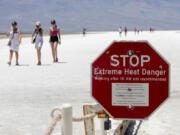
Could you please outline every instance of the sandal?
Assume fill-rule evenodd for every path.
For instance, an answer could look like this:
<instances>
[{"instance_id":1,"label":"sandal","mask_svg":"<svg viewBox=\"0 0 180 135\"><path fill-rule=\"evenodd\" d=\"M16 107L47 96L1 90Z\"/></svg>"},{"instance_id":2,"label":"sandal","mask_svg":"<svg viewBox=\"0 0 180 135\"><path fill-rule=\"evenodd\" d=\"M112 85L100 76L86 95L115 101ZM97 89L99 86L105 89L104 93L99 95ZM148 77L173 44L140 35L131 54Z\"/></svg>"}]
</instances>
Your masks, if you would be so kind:
<instances>
[{"instance_id":1,"label":"sandal","mask_svg":"<svg viewBox=\"0 0 180 135\"><path fill-rule=\"evenodd\" d=\"M10 66L11 64L11 62L6 63Z\"/></svg>"},{"instance_id":2,"label":"sandal","mask_svg":"<svg viewBox=\"0 0 180 135\"><path fill-rule=\"evenodd\" d=\"M56 58L55 62L58 62L58 58Z\"/></svg>"},{"instance_id":3,"label":"sandal","mask_svg":"<svg viewBox=\"0 0 180 135\"><path fill-rule=\"evenodd\" d=\"M19 66L19 63L16 63L16 66Z\"/></svg>"},{"instance_id":4,"label":"sandal","mask_svg":"<svg viewBox=\"0 0 180 135\"><path fill-rule=\"evenodd\" d=\"M41 62L38 62L37 65L40 66L41 64Z\"/></svg>"}]
</instances>

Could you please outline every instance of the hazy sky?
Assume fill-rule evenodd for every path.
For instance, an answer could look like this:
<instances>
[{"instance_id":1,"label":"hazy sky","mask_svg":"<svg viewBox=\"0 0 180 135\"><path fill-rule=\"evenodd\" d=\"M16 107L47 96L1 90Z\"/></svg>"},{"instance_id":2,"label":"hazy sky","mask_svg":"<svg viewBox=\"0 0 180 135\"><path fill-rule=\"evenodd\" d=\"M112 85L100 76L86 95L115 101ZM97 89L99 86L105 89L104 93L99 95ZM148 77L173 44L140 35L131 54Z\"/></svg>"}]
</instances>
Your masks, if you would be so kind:
<instances>
[{"instance_id":1,"label":"hazy sky","mask_svg":"<svg viewBox=\"0 0 180 135\"><path fill-rule=\"evenodd\" d=\"M4 32L8 30L10 25L13 20L16 20L23 31L27 32L31 32L33 28L36 21L41 21L43 29L47 30L50 26L50 20L55 19L60 27L65 32L76 32L81 31L84 26L91 31L95 31L116 30L120 26L126 26L130 29L134 29L134 27L145 29L149 29L150 26L156 29L180 29L180 0L0 0L0 32Z\"/></svg>"}]
</instances>

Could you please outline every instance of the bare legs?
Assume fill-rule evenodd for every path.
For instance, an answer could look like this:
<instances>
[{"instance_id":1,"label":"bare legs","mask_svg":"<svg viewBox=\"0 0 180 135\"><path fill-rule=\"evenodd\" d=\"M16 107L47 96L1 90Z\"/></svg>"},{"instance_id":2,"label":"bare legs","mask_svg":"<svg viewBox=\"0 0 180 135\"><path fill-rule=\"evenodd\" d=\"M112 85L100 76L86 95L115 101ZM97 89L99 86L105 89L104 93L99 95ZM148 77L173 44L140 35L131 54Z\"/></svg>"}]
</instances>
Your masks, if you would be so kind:
<instances>
[{"instance_id":1,"label":"bare legs","mask_svg":"<svg viewBox=\"0 0 180 135\"><path fill-rule=\"evenodd\" d=\"M10 50L9 57L8 65L9 64L10 66L13 58L13 54L15 53L16 59L16 65L19 65L19 61L18 63L19 57L19 53L16 51ZM38 49L37 47L37 51L38 63L37 65L41 65L41 47L39 47Z\"/></svg>"},{"instance_id":2,"label":"bare legs","mask_svg":"<svg viewBox=\"0 0 180 135\"><path fill-rule=\"evenodd\" d=\"M8 65L9 64L10 66L12 61L13 55L14 51L15 52L16 58L16 65L19 65L18 61L19 55L17 51L10 50L9 59Z\"/></svg>"},{"instance_id":3,"label":"bare legs","mask_svg":"<svg viewBox=\"0 0 180 135\"><path fill-rule=\"evenodd\" d=\"M57 59L55 59L57 63L58 61L58 55L57 51L58 43L56 42L55 41L54 46L55 58Z\"/></svg>"},{"instance_id":4,"label":"bare legs","mask_svg":"<svg viewBox=\"0 0 180 135\"><path fill-rule=\"evenodd\" d=\"M16 65L19 65L18 60L19 56L18 52L15 52L16 58Z\"/></svg>"},{"instance_id":5,"label":"bare legs","mask_svg":"<svg viewBox=\"0 0 180 135\"><path fill-rule=\"evenodd\" d=\"M52 42L50 43L52 51L53 62L55 62L56 59L55 54L54 47L54 43Z\"/></svg>"},{"instance_id":6,"label":"bare legs","mask_svg":"<svg viewBox=\"0 0 180 135\"><path fill-rule=\"evenodd\" d=\"M38 63L37 65L41 65L41 47L38 47L37 50Z\"/></svg>"},{"instance_id":7,"label":"bare legs","mask_svg":"<svg viewBox=\"0 0 180 135\"><path fill-rule=\"evenodd\" d=\"M52 42L50 43L51 45L52 52L53 62L58 62L58 55L57 51L58 43L56 42L54 43Z\"/></svg>"},{"instance_id":8,"label":"bare legs","mask_svg":"<svg viewBox=\"0 0 180 135\"><path fill-rule=\"evenodd\" d=\"M8 64L11 65L11 63L13 56L13 51L11 49L9 55L9 60Z\"/></svg>"}]
</instances>

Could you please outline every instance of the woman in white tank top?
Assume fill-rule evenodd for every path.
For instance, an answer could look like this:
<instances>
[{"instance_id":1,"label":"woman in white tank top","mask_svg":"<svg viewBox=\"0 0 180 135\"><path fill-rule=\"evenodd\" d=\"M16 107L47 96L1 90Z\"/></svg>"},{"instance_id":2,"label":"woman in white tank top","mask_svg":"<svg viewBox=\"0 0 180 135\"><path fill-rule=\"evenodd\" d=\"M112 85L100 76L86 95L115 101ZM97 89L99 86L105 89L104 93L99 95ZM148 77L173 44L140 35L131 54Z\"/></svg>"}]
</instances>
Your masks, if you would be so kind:
<instances>
[{"instance_id":1,"label":"woman in white tank top","mask_svg":"<svg viewBox=\"0 0 180 135\"><path fill-rule=\"evenodd\" d=\"M16 58L16 64L18 67L19 63L18 61L19 55L18 50L19 52L19 46L21 42L22 37L20 29L17 28L17 22L13 21L15 22L12 22L12 26L11 30L7 33L7 36L9 36L9 40L10 44L9 43L10 49L9 60L8 64L11 65L11 62L13 57L13 53L15 52Z\"/></svg>"}]
</instances>

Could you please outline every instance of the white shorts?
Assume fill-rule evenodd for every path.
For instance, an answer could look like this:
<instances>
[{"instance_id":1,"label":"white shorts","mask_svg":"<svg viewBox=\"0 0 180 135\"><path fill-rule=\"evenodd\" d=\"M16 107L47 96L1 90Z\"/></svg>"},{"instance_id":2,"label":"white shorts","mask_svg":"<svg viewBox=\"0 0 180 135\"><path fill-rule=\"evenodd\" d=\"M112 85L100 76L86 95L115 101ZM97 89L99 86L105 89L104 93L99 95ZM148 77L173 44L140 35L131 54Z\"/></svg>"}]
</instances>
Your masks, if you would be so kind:
<instances>
[{"instance_id":1,"label":"white shorts","mask_svg":"<svg viewBox=\"0 0 180 135\"><path fill-rule=\"evenodd\" d=\"M41 48L43 45L43 38L42 37L38 37L37 39L36 37L35 46L36 50L37 48Z\"/></svg>"},{"instance_id":2,"label":"white shorts","mask_svg":"<svg viewBox=\"0 0 180 135\"><path fill-rule=\"evenodd\" d=\"M10 50L18 52L19 50L19 44L20 46L19 39L19 35L17 33L14 33L14 35L10 35L14 37L10 37L11 45L10 46ZM12 33L11 32L11 34L12 34Z\"/></svg>"},{"instance_id":3,"label":"white shorts","mask_svg":"<svg viewBox=\"0 0 180 135\"><path fill-rule=\"evenodd\" d=\"M19 50L19 44L11 44L10 46L10 50L18 52Z\"/></svg>"}]
</instances>

